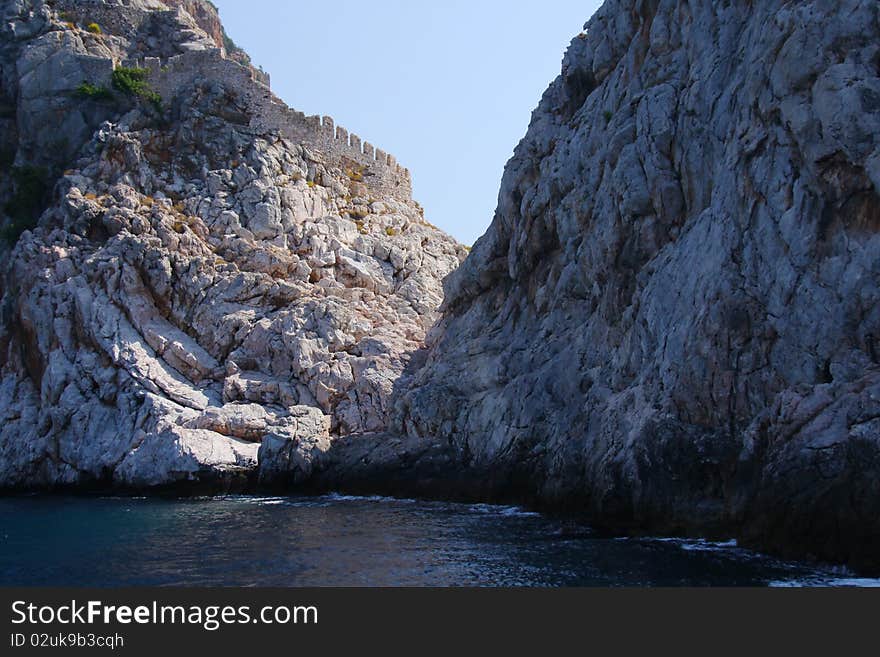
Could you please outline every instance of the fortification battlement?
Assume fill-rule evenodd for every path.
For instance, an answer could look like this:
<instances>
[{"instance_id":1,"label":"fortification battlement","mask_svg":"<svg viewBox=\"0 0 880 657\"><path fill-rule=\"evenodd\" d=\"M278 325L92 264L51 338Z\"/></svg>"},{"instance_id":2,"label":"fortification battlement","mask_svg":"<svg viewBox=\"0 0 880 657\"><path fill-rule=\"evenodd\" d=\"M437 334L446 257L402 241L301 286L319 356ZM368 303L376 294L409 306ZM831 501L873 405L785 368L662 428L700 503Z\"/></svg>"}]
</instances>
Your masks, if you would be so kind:
<instances>
[{"instance_id":1,"label":"fortification battlement","mask_svg":"<svg viewBox=\"0 0 880 657\"><path fill-rule=\"evenodd\" d=\"M233 94L250 118L249 129L256 134L277 133L288 140L305 145L326 166L337 167L347 172L352 180L363 183L376 197L387 193L398 199L409 201L412 197L410 171L399 164L394 156L362 140L359 136L336 124L332 116L309 116L290 108L273 94L270 88L254 77L252 70L224 56L219 48L199 51L189 51L163 61L157 58L147 58L140 62L130 62L150 70L150 85L168 102L182 90L206 81L218 83Z\"/></svg>"},{"instance_id":2,"label":"fortification battlement","mask_svg":"<svg viewBox=\"0 0 880 657\"><path fill-rule=\"evenodd\" d=\"M219 83L236 97L236 101L250 118L249 129L256 135L276 133L289 140L307 147L316 160L329 167L337 167L347 172L352 180L362 183L377 197L388 195L407 201L412 199L410 171L397 163L396 158L340 126L329 116L309 116L290 108L272 93L264 81L255 77L255 71L225 56L221 48L190 49L166 59L151 57L124 62L128 66L140 66L150 70L150 85L168 102L185 90L205 82ZM56 10L65 11L79 22L96 20L107 33L134 36L146 21L169 14L179 14L183 9L162 10L159 5L153 10L145 10L124 0L109 4L101 0L56 0ZM113 64L108 61L109 67L98 72L90 82L107 85Z\"/></svg>"}]
</instances>

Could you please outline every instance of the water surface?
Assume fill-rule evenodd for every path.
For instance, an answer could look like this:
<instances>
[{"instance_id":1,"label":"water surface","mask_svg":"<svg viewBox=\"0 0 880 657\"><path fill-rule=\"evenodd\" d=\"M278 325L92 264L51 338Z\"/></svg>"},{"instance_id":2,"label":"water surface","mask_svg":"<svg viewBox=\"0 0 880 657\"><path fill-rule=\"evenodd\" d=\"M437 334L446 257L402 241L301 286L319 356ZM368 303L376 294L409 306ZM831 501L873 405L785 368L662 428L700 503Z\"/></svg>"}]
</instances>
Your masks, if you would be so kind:
<instances>
[{"instance_id":1,"label":"water surface","mask_svg":"<svg viewBox=\"0 0 880 657\"><path fill-rule=\"evenodd\" d=\"M180 500L33 496L0 498L0 585L127 586L137 585L326 586L380 586L391 585L538 586L871 585L879 582L852 577L847 571L779 561L738 548L736 544L674 539L620 539L595 535L588 527L512 507L328 495L321 497L230 497Z\"/></svg>"}]
</instances>

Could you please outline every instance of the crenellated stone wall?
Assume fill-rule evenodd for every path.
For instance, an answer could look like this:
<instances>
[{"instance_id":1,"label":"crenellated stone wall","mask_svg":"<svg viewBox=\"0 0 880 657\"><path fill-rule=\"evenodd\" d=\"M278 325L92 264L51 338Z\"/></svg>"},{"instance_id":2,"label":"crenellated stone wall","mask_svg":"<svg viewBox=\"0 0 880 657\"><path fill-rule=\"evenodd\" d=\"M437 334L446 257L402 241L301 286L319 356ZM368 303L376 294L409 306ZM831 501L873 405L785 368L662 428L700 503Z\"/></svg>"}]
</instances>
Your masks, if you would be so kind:
<instances>
[{"instance_id":1,"label":"crenellated stone wall","mask_svg":"<svg viewBox=\"0 0 880 657\"><path fill-rule=\"evenodd\" d=\"M147 68L150 72L150 83L167 103L183 90L203 80L219 82L236 97L251 119L249 128L257 134L277 133L287 139L305 145L327 166L340 168L348 172L352 179L363 183L377 197L388 193L401 200L411 200L411 176L409 170L397 163L396 158L336 124L331 116L310 116L289 107L272 93L268 87L255 78L251 70L228 58L218 49L188 52L163 61L157 58L147 58L142 62L129 62Z\"/></svg>"},{"instance_id":2,"label":"crenellated stone wall","mask_svg":"<svg viewBox=\"0 0 880 657\"><path fill-rule=\"evenodd\" d=\"M408 202L412 196L410 171L397 163L396 158L340 126L329 116L309 116L290 108L272 93L259 72L226 56L222 48L207 47L202 43L181 45L189 50L166 58L150 57L140 59L136 52L131 54L132 59L121 63L127 66L140 66L150 70L150 85L168 102L194 84L207 80L220 83L238 99L251 119L250 128L257 134L277 133L287 139L305 145L326 166L339 168L347 172L353 181L362 182L376 198L387 194ZM118 4L108 4L99 0L59 0L56 8L79 22L96 21L106 33L133 38L148 20L185 11L181 8L162 11L164 5L148 2L135 6L123 0ZM109 84L109 70L87 77L89 81L100 84ZM142 6L155 4L154 8L145 10Z\"/></svg>"}]
</instances>

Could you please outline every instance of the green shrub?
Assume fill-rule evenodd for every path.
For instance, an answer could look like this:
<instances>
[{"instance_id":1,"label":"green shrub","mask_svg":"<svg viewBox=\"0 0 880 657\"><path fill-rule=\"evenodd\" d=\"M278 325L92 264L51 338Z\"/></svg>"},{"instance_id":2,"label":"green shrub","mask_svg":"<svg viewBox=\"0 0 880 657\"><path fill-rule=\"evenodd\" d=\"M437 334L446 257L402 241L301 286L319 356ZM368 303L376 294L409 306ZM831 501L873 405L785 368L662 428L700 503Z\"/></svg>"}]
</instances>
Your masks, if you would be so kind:
<instances>
[{"instance_id":1,"label":"green shrub","mask_svg":"<svg viewBox=\"0 0 880 657\"><path fill-rule=\"evenodd\" d=\"M86 29L91 33L99 35L102 34L102 29L97 23L93 22L86 26Z\"/></svg>"},{"instance_id":2,"label":"green shrub","mask_svg":"<svg viewBox=\"0 0 880 657\"><path fill-rule=\"evenodd\" d=\"M146 80L149 75L148 69L133 67L126 67L120 66L113 71L112 78L113 87L125 94L138 96L150 90L149 84Z\"/></svg>"},{"instance_id":3,"label":"green shrub","mask_svg":"<svg viewBox=\"0 0 880 657\"><path fill-rule=\"evenodd\" d=\"M82 98L94 100L108 100L112 98L112 92L108 89L106 87L94 85L84 80L77 88L76 95Z\"/></svg>"},{"instance_id":4,"label":"green shrub","mask_svg":"<svg viewBox=\"0 0 880 657\"><path fill-rule=\"evenodd\" d=\"M386 227L385 230L386 235L390 237L396 236L397 232L394 228L390 227Z\"/></svg>"},{"instance_id":5,"label":"green shrub","mask_svg":"<svg viewBox=\"0 0 880 657\"><path fill-rule=\"evenodd\" d=\"M11 222L0 231L0 237L10 244L14 244L25 230L34 228L41 213L45 206L47 196L50 188L48 172L45 168L27 165L22 167L16 167L11 170L11 175L14 187L14 194L10 201L5 205L4 209Z\"/></svg>"},{"instance_id":6,"label":"green shrub","mask_svg":"<svg viewBox=\"0 0 880 657\"><path fill-rule=\"evenodd\" d=\"M228 54L233 54L239 50L237 45L227 34L224 29L222 32L222 39L224 44L224 48Z\"/></svg>"},{"instance_id":7,"label":"green shrub","mask_svg":"<svg viewBox=\"0 0 880 657\"><path fill-rule=\"evenodd\" d=\"M161 112L161 98L158 93L152 89L147 81L149 74L148 69L125 67L118 67L113 71L112 78L113 87L119 91L127 95L141 98L151 104L157 111Z\"/></svg>"}]
</instances>

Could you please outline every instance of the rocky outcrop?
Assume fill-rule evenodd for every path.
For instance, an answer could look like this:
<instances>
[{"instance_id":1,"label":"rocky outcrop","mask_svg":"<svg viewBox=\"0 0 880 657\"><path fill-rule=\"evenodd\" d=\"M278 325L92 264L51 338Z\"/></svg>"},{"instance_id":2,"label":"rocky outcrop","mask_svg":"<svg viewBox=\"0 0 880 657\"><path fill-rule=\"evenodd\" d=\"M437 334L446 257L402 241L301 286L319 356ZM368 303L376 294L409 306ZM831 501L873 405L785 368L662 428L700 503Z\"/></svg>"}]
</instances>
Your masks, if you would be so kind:
<instances>
[{"instance_id":1,"label":"rocky outcrop","mask_svg":"<svg viewBox=\"0 0 880 657\"><path fill-rule=\"evenodd\" d=\"M486 493L518 495L586 511L597 524L638 531L739 535L745 542L794 555L809 555L880 569L880 79L880 19L876 2L684 2L676 0L608 0L565 54L561 75L547 90L505 172L494 222L462 267L447 280L443 319L431 335L428 360L398 404L400 428L414 439L450 446L460 467L491 472Z\"/></svg>"},{"instance_id":2,"label":"rocky outcrop","mask_svg":"<svg viewBox=\"0 0 880 657\"><path fill-rule=\"evenodd\" d=\"M326 133L331 124L302 120L273 96L256 72L231 61L188 12L192 1L174 9L153 0L131 0L123 3L8 1L0 3L4 18L3 87L15 110L15 172L42 168L53 179L40 220L1 246L0 357L0 487L106 484L142 488L185 482L256 482L259 457L266 454L267 477L286 469L305 473L338 435L385 430L393 391L406 380L407 365L422 346L442 298L441 279L464 259L465 249L425 222L405 183L388 196L381 185L403 171L384 153L381 162ZM20 210L22 184L4 206L12 214ZM299 120L291 131L279 117ZM15 227L12 215L0 222Z\"/></svg>"},{"instance_id":3,"label":"rocky outcrop","mask_svg":"<svg viewBox=\"0 0 880 657\"><path fill-rule=\"evenodd\" d=\"M268 86L270 82L269 75L261 69L254 69L250 57L245 51L238 47L228 35L221 21L217 7L211 2L203 0L162 0L168 8L182 8L211 39L218 48L222 48L227 56L251 69L254 73L255 77Z\"/></svg>"},{"instance_id":4,"label":"rocky outcrop","mask_svg":"<svg viewBox=\"0 0 880 657\"><path fill-rule=\"evenodd\" d=\"M182 8L196 23L203 32L208 35L217 47L223 47L228 38L220 19L218 10L212 3L201 0L161 0L168 8Z\"/></svg>"},{"instance_id":5,"label":"rocky outcrop","mask_svg":"<svg viewBox=\"0 0 880 657\"><path fill-rule=\"evenodd\" d=\"M145 488L177 482L222 482L523 500L587 514L596 526L621 531L736 536L746 544L880 570L880 12L870 0L689 2L681 0L609 0L573 42L506 169L492 226L460 268L465 250L425 222L410 194L409 173L390 156L323 118L301 116L273 97L258 72L231 60L213 9L199 0L101 2L2 1L0 155L13 151L15 175L0 181L0 198L17 213L0 221L19 230L22 213L49 202L36 225L0 251L0 487L102 483ZM147 87L126 96L110 82L120 64L145 66ZM39 188L33 167L44 167L55 181L52 195L22 195Z\"/></svg>"}]
</instances>

